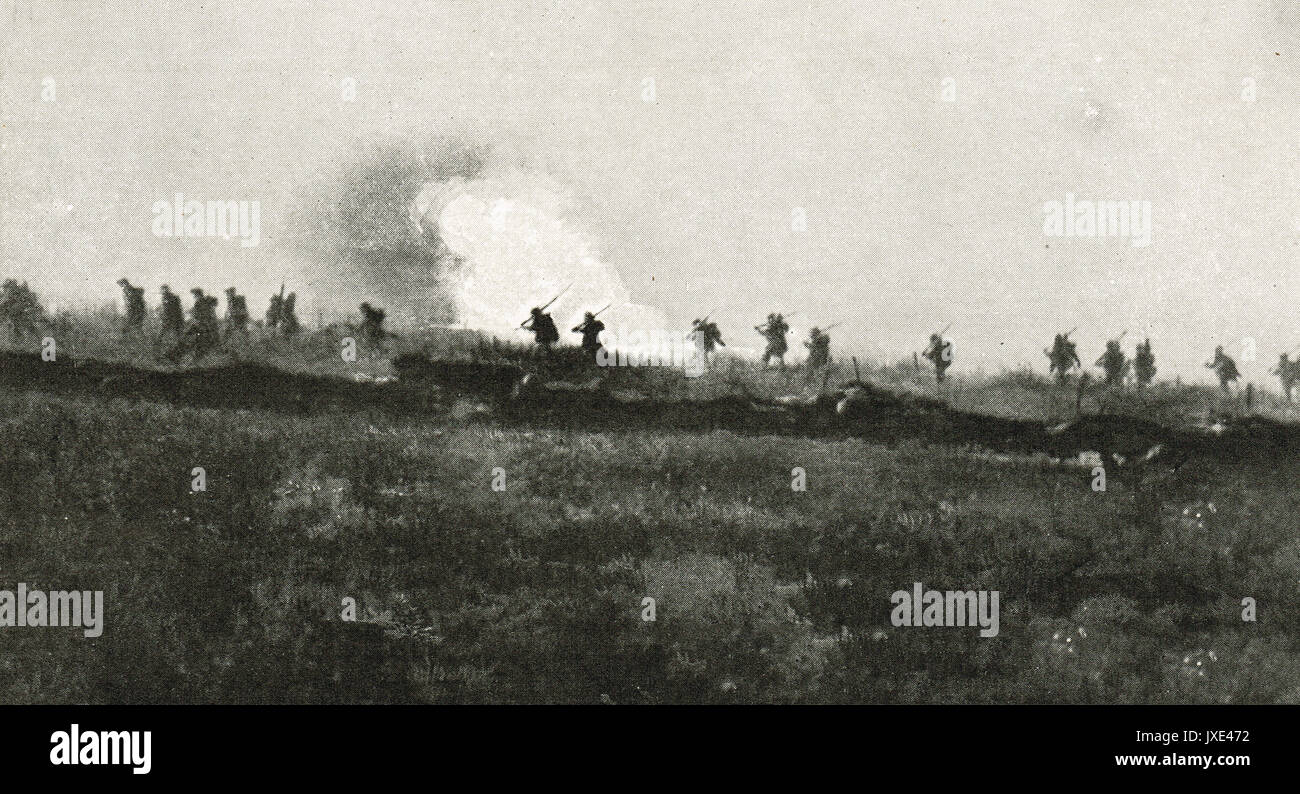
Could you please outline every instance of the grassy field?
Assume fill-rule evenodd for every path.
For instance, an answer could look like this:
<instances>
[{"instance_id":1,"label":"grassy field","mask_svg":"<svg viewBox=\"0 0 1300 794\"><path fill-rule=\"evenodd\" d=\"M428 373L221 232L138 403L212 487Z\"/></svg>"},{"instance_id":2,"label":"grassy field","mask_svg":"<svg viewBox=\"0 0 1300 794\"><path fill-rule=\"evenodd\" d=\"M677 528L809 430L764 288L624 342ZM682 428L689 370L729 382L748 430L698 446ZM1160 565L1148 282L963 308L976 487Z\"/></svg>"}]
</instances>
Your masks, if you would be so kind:
<instances>
[{"instance_id":1,"label":"grassy field","mask_svg":"<svg viewBox=\"0 0 1300 794\"><path fill-rule=\"evenodd\" d=\"M1300 702L1300 636L1292 622L1300 603L1300 538L1295 537L1300 461L1275 460L1228 466L1202 460L1134 482L1117 475L1098 493L1086 468L909 442L893 446L715 433L545 431L496 421L460 402L420 420L341 412L292 415L186 408L114 398L73 397L0 388L0 587L104 590L104 636L86 640L77 629L3 628L1 702L594 702L639 703L734 702ZM342 362L335 329L288 340L259 335L211 360L259 360L297 371L383 374L395 349L431 348L446 355L485 355L461 334L435 332ZM974 628L894 627L890 595L917 582L939 590L999 590L1000 634L983 640ZM1075 395L1030 375L1010 374L948 383L942 396L962 408L1049 419L1073 416ZM722 359L711 374L693 381L649 370L637 382L667 397L698 396L738 389L763 396L811 389L799 371L759 372L744 362ZM119 338L107 314L62 320L60 353L162 366L150 342ZM1180 420L1241 407L1208 390L1163 385L1142 394L1093 392L1114 410ZM935 392L907 366L872 366L863 377L899 391ZM206 470L206 491L190 489L194 466ZM1258 621L1241 619L1246 597L1258 603ZM806 491L790 487L796 466L807 471ZM356 620L343 620L347 598L356 600ZM1265 399L1261 410L1286 415L1285 407Z\"/></svg>"},{"instance_id":2,"label":"grassy field","mask_svg":"<svg viewBox=\"0 0 1300 794\"><path fill-rule=\"evenodd\" d=\"M74 629L7 629L0 655L5 702L1257 702L1300 701L1300 650L1291 618L1300 606L1297 464L1183 471L1134 491L1117 481L1094 493L1087 470L906 444L895 448L762 437L543 433L451 418L412 424L346 413L287 418L0 391L0 550L4 586L105 590L104 636L86 640ZM1001 634L982 640L973 629L893 627L889 594L916 581L940 589L996 589L1002 593ZM1259 602L1259 621L1242 622L1240 600L1248 595ZM207 491L190 491L194 466L207 470ZM791 469L807 470L807 491L791 490ZM339 620L348 597L358 604L356 623ZM655 621L642 620L644 597L656 598ZM504 471L505 491L493 490L494 469Z\"/></svg>"}]
</instances>

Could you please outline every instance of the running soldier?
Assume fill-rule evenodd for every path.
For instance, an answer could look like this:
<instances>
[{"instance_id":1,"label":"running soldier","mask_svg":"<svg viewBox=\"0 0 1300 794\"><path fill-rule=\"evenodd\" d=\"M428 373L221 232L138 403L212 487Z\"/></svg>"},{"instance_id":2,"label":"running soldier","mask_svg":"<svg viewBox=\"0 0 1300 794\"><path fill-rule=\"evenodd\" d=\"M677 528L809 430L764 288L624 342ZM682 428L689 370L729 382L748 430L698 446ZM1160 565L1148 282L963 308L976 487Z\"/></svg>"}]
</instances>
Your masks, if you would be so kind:
<instances>
[{"instance_id":1,"label":"running soldier","mask_svg":"<svg viewBox=\"0 0 1300 794\"><path fill-rule=\"evenodd\" d=\"M247 326L250 319L245 297L237 294L234 286L224 290L227 298L226 327L226 340L236 333L247 337Z\"/></svg>"},{"instance_id":2,"label":"running soldier","mask_svg":"<svg viewBox=\"0 0 1300 794\"><path fill-rule=\"evenodd\" d=\"M169 357L175 360L188 353L197 361L219 345L220 337L220 326L216 311L218 298L207 296L201 288L193 288L191 292L195 299L191 311L191 320L177 346L169 353Z\"/></svg>"},{"instance_id":3,"label":"running soldier","mask_svg":"<svg viewBox=\"0 0 1300 794\"><path fill-rule=\"evenodd\" d=\"M810 331L809 340L803 344L808 350L807 366L810 373L828 365L831 361L830 346L830 336L817 327L812 327Z\"/></svg>"},{"instance_id":4,"label":"running soldier","mask_svg":"<svg viewBox=\"0 0 1300 794\"><path fill-rule=\"evenodd\" d=\"M789 327L784 320L783 315L777 313L768 315L766 323L754 328L768 341L762 359L765 368L773 357L777 360L780 368L785 369L784 356L788 349L786 337L789 331Z\"/></svg>"},{"instance_id":5,"label":"running soldier","mask_svg":"<svg viewBox=\"0 0 1300 794\"><path fill-rule=\"evenodd\" d=\"M180 298L170 290L169 285L163 284L160 290L161 296L161 302L159 310L161 327L160 340L169 339L173 344L179 341L184 332L184 317Z\"/></svg>"},{"instance_id":6,"label":"running soldier","mask_svg":"<svg viewBox=\"0 0 1300 794\"><path fill-rule=\"evenodd\" d=\"M285 335L292 336L297 334L301 329L295 310L296 298L296 293L290 292L283 300L280 306L279 319L279 325L280 329Z\"/></svg>"},{"instance_id":7,"label":"running soldier","mask_svg":"<svg viewBox=\"0 0 1300 794\"><path fill-rule=\"evenodd\" d=\"M1288 353L1282 353L1276 367L1270 372L1279 376L1284 394L1287 402L1291 402L1292 389L1300 373L1300 360L1294 362L1290 361Z\"/></svg>"},{"instance_id":8,"label":"running soldier","mask_svg":"<svg viewBox=\"0 0 1300 794\"><path fill-rule=\"evenodd\" d=\"M14 279L6 279L0 291L0 319L8 324L14 337L21 337L37 334L37 324L44 320L44 312L35 294L24 281L21 285Z\"/></svg>"},{"instance_id":9,"label":"running soldier","mask_svg":"<svg viewBox=\"0 0 1300 794\"><path fill-rule=\"evenodd\" d=\"M1149 338L1137 345L1133 365L1134 373L1139 387L1145 387L1153 380L1157 370Z\"/></svg>"},{"instance_id":10,"label":"running soldier","mask_svg":"<svg viewBox=\"0 0 1300 794\"><path fill-rule=\"evenodd\" d=\"M281 293L272 295L270 299L270 304L265 315L265 327L273 331L277 329L282 320L284 299L282 286Z\"/></svg>"},{"instance_id":11,"label":"running soldier","mask_svg":"<svg viewBox=\"0 0 1300 794\"><path fill-rule=\"evenodd\" d=\"M1095 366L1101 367L1105 374L1105 385L1110 386L1122 386L1131 365L1121 348L1119 339L1108 340L1104 352L1095 363Z\"/></svg>"},{"instance_id":12,"label":"running soldier","mask_svg":"<svg viewBox=\"0 0 1300 794\"><path fill-rule=\"evenodd\" d=\"M546 313L539 307L534 307L530 312L530 318L520 326L531 331L534 335L536 344L546 352L550 352L552 346L559 341L558 331L550 314Z\"/></svg>"},{"instance_id":13,"label":"running soldier","mask_svg":"<svg viewBox=\"0 0 1300 794\"><path fill-rule=\"evenodd\" d=\"M387 314L382 308L373 307L367 302L362 302L359 307L363 317L361 329L366 340L373 344L381 344L390 334L382 327Z\"/></svg>"},{"instance_id":14,"label":"running soldier","mask_svg":"<svg viewBox=\"0 0 1300 794\"><path fill-rule=\"evenodd\" d=\"M124 326L124 333L138 332L142 330L147 311L144 299L144 288L132 286L126 278L120 278L117 283L123 290L126 315Z\"/></svg>"},{"instance_id":15,"label":"running soldier","mask_svg":"<svg viewBox=\"0 0 1300 794\"><path fill-rule=\"evenodd\" d=\"M1214 369L1220 382L1221 389L1225 392L1230 392L1229 384L1234 382L1241 377L1234 360L1223 352L1223 346L1216 346L1214 361L1205 364L1205 368Z\"/></svg>"},{"instance_id":16,"label":"running soldier","mask_svg":"<svg viewBox=\"0 0 1300 794\"><path fill-rule=\"evenodd\" d=\"M686 336L694 342L700 355L703 366L707 370L709 355L719 346L726 346L722 339L720 331L716 323L710 322L707 316L702 319L695 319L692 324L692 329Z\"/></svg>"},{"instance_id":17,"label":"running soldier","mask_svg":"<svg viewBox=\"0 0 1300 794\"><path fill-rule=\"evenodd\" d=\"M1068 332L1064 334L1056 334L1052 349L1044 351L1050 362L1049 373L1055 373L1058 382L1064 382L1067 378L1070 370L1081 365L1077 352L1077 344L1068 340L1069 332Z\"/></svg>"},{"instance_id":18,"label":"running soldier","mask_svg":"<svg viewBox=\"0 0 1300 794\"><path fill-rule=\"evenodd\" d=\"M952 343L942 338L941 334L935 333L931 335L929 345L923 356L932 362L935 368L937 383L942 383L947 369L952 365L953 357Z\"/></svg>"},{"instance_id":19,"label":"running soldier","mask_svg":"<svg viewBox=\"0 0 1300 794\"><path fill-rule=\"evenodd\" d=\"M595 314L591 312L585 312L583 322L572 329L572 333L578 333L582 335L581 348L588 359L595 361L598 352L602 346L599 340L599 334L605 330L604 324L596 318Z\"/></svg>"}]
</instances>

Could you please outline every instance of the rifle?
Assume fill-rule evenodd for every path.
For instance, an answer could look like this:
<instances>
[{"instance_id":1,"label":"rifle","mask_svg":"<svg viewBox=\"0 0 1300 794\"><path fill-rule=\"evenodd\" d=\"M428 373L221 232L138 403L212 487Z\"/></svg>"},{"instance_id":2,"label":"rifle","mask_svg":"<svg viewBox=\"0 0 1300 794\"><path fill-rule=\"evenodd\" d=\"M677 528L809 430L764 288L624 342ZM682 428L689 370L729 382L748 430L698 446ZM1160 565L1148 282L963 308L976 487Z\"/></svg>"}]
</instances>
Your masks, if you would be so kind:
<instances>
[{"instance_id":1,"label":"rifle","mask_svg":"<svg viewBox=\"0 0 1300 794\"><path fill-rule=\"evenodd\" d=\"M561 290L558 294L545 304L537 309L543 311L556 301L560 297L572 286L572 283ZM524 328L531 319L531 315L529 319L520 324L520 328Z\"/></svg>"},{"instance_id":2,"label":"rifle","mask_svg":"<svg viewBox=\"0 0 1300 794\"><path fill-rule=\"evenodd\" d=\"M1078 326L1076 326L1070 331L1065 333L1064 336L1068 338L1068 336L1076 331L1077 331Z\"/></svg>"},{"instance_id":3,"label":"rifle","mask_svg":"<svg viewBox=\"0 0 1300 794\"><path fill-rule=\"evenodd\" d=\"M598 316L606 310L612 306L612 302L605 307L600 310L593 315L593 319Z\"/></svg>"},{"instance_id":4,"label":"rifle","mask_svg":"<svg viewBox=\"0 0 1300 794\"><path fill-rule=\"evenodd\" d=\"M570 288L574 285L571 283L562 290L553 298L541 307L539 309L543 311L556 301L560 297Z\"/></svg>"},{"instance_id":5,"label":"rifle","mask_svg":"<svg viewBox=\"0 0 1300 794\"><path fill-rule=\"evenodd\" d=\"M822 329L823 333L826 333L842 324L842 322L838 322L831 325L824 329Z\"/></svg>"},{"instance_id":6,"label":"rifle","mask_svg":"<svg viewBox=\"0 0 1300 794\"><path fill-rule=\"evenodd\" d=\"M952 323L950 321L943 329L939 331L937 335L941 337L951 327Z\"/></svg>"},{"instance_id":7,"label":"rifle","mask_svg":"<svg viewBox=\"0 0 1300 794\"><path fill-rule=\"evenodd\" d=\"M1127 333L1127 332L1126 328L1116 340L1118 342L1122 341L1122 340Z\"/></svg>"}]
</instances>

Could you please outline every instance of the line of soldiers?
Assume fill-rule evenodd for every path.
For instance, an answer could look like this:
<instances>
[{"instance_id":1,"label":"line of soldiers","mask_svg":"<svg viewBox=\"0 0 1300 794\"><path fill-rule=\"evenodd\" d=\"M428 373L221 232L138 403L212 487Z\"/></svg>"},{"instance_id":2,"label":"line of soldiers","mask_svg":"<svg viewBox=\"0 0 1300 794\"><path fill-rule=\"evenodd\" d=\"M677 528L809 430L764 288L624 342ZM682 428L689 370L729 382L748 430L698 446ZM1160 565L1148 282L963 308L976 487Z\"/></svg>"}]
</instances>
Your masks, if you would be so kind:
<instances>
[{"instance_id":1,"label":"line of soldiers","mask_svg":"<svg viewBox=\"0 0 1300 794\"><path fill-rule=\"evenodd\" d=\"M549 354L555 344L559 343L560 335L551 315L545 312L543 307L533 307L530 311L530 316L520 327L532 332L536 344L545 352ZM580 347L587 358L595 362L598 352L603 346L599 340L600 335L605 329L605 325L596 317L606 309L595 312L587 311L581 323L570 330L581 335Z\"/></svg>"},{"instance_id":2,"label":"line of soldiers","mask_svg":"<svg viewBox=\"0 0 1300 794\"><path fill-rule=\"evenodd\" d=\"M767 342L762 360L765 367L774 359L781 369L785 368L784 356L789 351L786 337L791 330L782 313L770 313L765 323L754 327ZM711 313L702 318L696 318L686 336L697 346L706 368L709 356L718 348L726 346L717 324L709 320ZM824 330L816 326L809 330L809 339L803 343L808 352L806 361L809 377L828 366L832 361L829 332L836 324ZM532 307L530 317L519 327L532 331L537 346L549 353L560 337L552 317L544 311L545 307ZM570 331L582 335L581 348L588 358L594 358L602 346L598 336L606 327L595 317L602 312L585 312L583 321ZM937 381L942 382L946 371L952 364L952 344L937 333L931 335L930 344L924 356L935 364Z\"/></svg>"},{"instance_id":3,"label":"line of soldiers","mask_svg":"<svg viewBox=\"0 0 1300 794\"><path fill-rule=\"evenodd\" d=\"M1108 340L1104 351L1094 364L1104 371L1104 383L1108 386L1122 386L1131 370L1138 386L1143 387L1151 383L1157 371L1149 337L1137 345L1133 359L1129 360L1120 346L1124 333L1119 338ZM1050 361L1049 372L1054 373L1059 381L1064 381L1071 370L1081 366L1076 344L1068 339L1070 332L1056 335L1052 347L1043 351ZM1216 347L1213 360L1203 366L1214 371L1224 392L1231 392L1231 387L1241 376L1234 359L1224 352L1222 345ZM1279 376L1286 399L1290 401L1293 386L1300 377L1300 360L1290 361L1288 353L1282 353L1277 366L1269 372Z\"/></svg>"},{"instance_id":4,"label":"line of soldiers","mask_svg":"<svg viewBox=\"0 0 1300 794\"><path fill-rule=\"evenodd\" d=\"M245 297L231 287L225 290L227 308L224 318L219 318L217 312L218 298L207 294L200 288L191 289L194 300L189 313L191 319L186 323L180 297L165 284L160 287L159 321L160 325L159 343L170 342L172 346L167 353L168 359L177 360L188 354L199 359L218 346L222 340L237 335L247 338L250 315ZM266 315L266 327L290 335L298 333L301 328L295 313L296 294L283 295L283 286L280 294L271 296L271 304ZM123 324L123 333L142 334L147 314L143 288L132 285L126 277L117 281L123 291L126 313Z\"/></svg>"},{"instance_id":5,"label":"line of soldiers","mask_svg":"<svg viewBox=\"0 0 1300 794\"><path fill-rule=\"evenodd\" d=\"M1130 360L1122 350L1121 343L1126 331L1117 338L1107 341L1104 351L1094 364L1103 370L1106 386L1122 386L1131 370L1139 387L1146 387L1154 378L1157 371L1149 337L1136 346L1134 358ZM1055 335L1052 347L1043 351L1049 360L1049 373L1054 373L1059 382L1064 382L1071 370L1082 366L1077 353L1077 343L1068 339L1072 331Z\"/></svg>"},{"instance_id":6,"label":"line of soldiers","mask_svg":"<svg viewBox=\"0 0 1300 794\"><path fill-rule=\"evenodd\" d=\"M235 334L247 337L250 318L245 298L232 287L226 289L227 309L223 324L217 315L218 299L197 288L191 290L194 300L187 325L179 297L165 284L160 287L160 341L171 340L175 345L167 355L174 360L191 353L198 359ZM1104 351L1094 364L1102 369L1106 386L1122 386L1131 370L1139 387L1149 385L1157 372L1149 338L1138 344L1131 362L1120 347L1124 334L1107 342ZM0 318L15 336L34 334L46 317L34 292L25 284L7 278L0 289ZM765 368L774 358L783 370L790 327L781 313L770 313L765 323L754 328L767 342L762 359ZM263 326L292 336L302 330L295 313L296 293L285 295L283 285L279 294L272 295ZM1075 342L1068 339L1073 330L1055 336L1052 347L1043 351L1049 360L1049 372L1063 383L1073 369L1082 367ZM541 307L534 307L521 327L531 331L538 345L548 353L561 337L550 314L544 311L559 295ZM147 313L143 290L122 277L117 283L123 289L126 311L123 330L127 333L142 333ZM716 323L708 321L711 314L693 321L688 337L699 347L707 367L709 353L726 344ZM810 374L831 364L829 329L812 328L804 345L808 351L807 364ZM594 359L602 346L599 337L606 326L596 318L604 310L584 313L583 321L570 331L582 335L580 346L587 357ZM935 366L936 380L942 384L946 371L953 363L952 344L939 333L932 334L923 356ZM362 324L358 328L372 344L397 335L384 330L385 310L361 303ZM1206 368L1214 370L1225 393L1241 376L1235 362L1219 345ZM1293 361L1283 352L1271 373L1279 376L1288 403L1295 383L1300 380L1300 359Z\"/></svg>"},{"instance_id":7,"label":"line of soldiers","mask_svg":"<svg viewBox=\"0 0 1300 794\"><path fill-rule=\"evenodd\" d=\"M251 318L245 297L231 287L225 290L227 309L223 320L217 316L218 298L206 294L201 288L193 288L194 303L190 311L190 322L186 325L180 299L165 283L160 289L161 299L159 311L161 329L160 341L172 341L174 346L167 355L174 361L190 353L197 359L214 349L223 341L237 335L247 338ZM296 293L284 294L283 284L280 292L271 296L263 327L287 336L297 335L303 329L296 315ZM117 282L123 291L126 309L124 333L142 332L147 312L143 289L122 278ZM387 312L364 301L360 306L362 321L360 325L348 324L347 329L361 333L367 341L376 344L398 336L383 328Z\"/></svg>"}]
</instances>

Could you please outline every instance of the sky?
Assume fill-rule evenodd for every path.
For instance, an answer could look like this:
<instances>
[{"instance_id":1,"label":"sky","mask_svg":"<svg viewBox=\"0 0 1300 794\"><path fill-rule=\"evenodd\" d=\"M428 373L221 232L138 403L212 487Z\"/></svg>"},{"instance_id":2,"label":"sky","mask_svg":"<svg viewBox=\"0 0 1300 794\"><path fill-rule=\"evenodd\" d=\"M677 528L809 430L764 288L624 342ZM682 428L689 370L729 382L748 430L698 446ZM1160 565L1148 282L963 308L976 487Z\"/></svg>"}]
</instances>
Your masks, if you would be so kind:
<instances>
[{"instance_id":1,"label":"sky","mask_svg":"<svg viewBox=\"0 0 1300 794\"><path fill-rule=\"evenodd\" d=\"M1250 380L1263 383L1279 352L1300 346L1300 168L1299 6L1279 0L1042 3L1007 0L919 2L580 2L576 0L395 2L127 2L110 9L77 0L0 0L0 275L26 279L49 301L66 304L120 301L114 281L124 275L149 289L238 286L256 308L284 280L299 292L304 321L337 319L380 290L311 253L290 219L310 189L368 142L449 135L492 149L492 167L455 206L458 250L481 274L524 256L573 258L573 267L548 279L525 267L517 279L476 279L501 285L503 318L573 273L598 267L605 291L573 296L565 314L609 294L679 327L712 308L730 346L761 347L752 327L773 310L795 315L795 331L836 322L833 351L885 359L906 357L949 322L958 372L1047 365L1043 351L1055 333L1076 327L1081 357L1090 365L1107 339L1127 330L1125 346L1150 336L1162 377L1210 381L1203 364L1221 343ZM193 198L260 202L259 243L155 235L153 206L178 192ZM1150 202L1151 241L1045 234L1045 206L1065 198ZM473 222L467 207L524 225ZM341 97L346 78L356 81L353 101ZM520 234L518 250L492 235Z\"/></svg>"}]
</instances>

